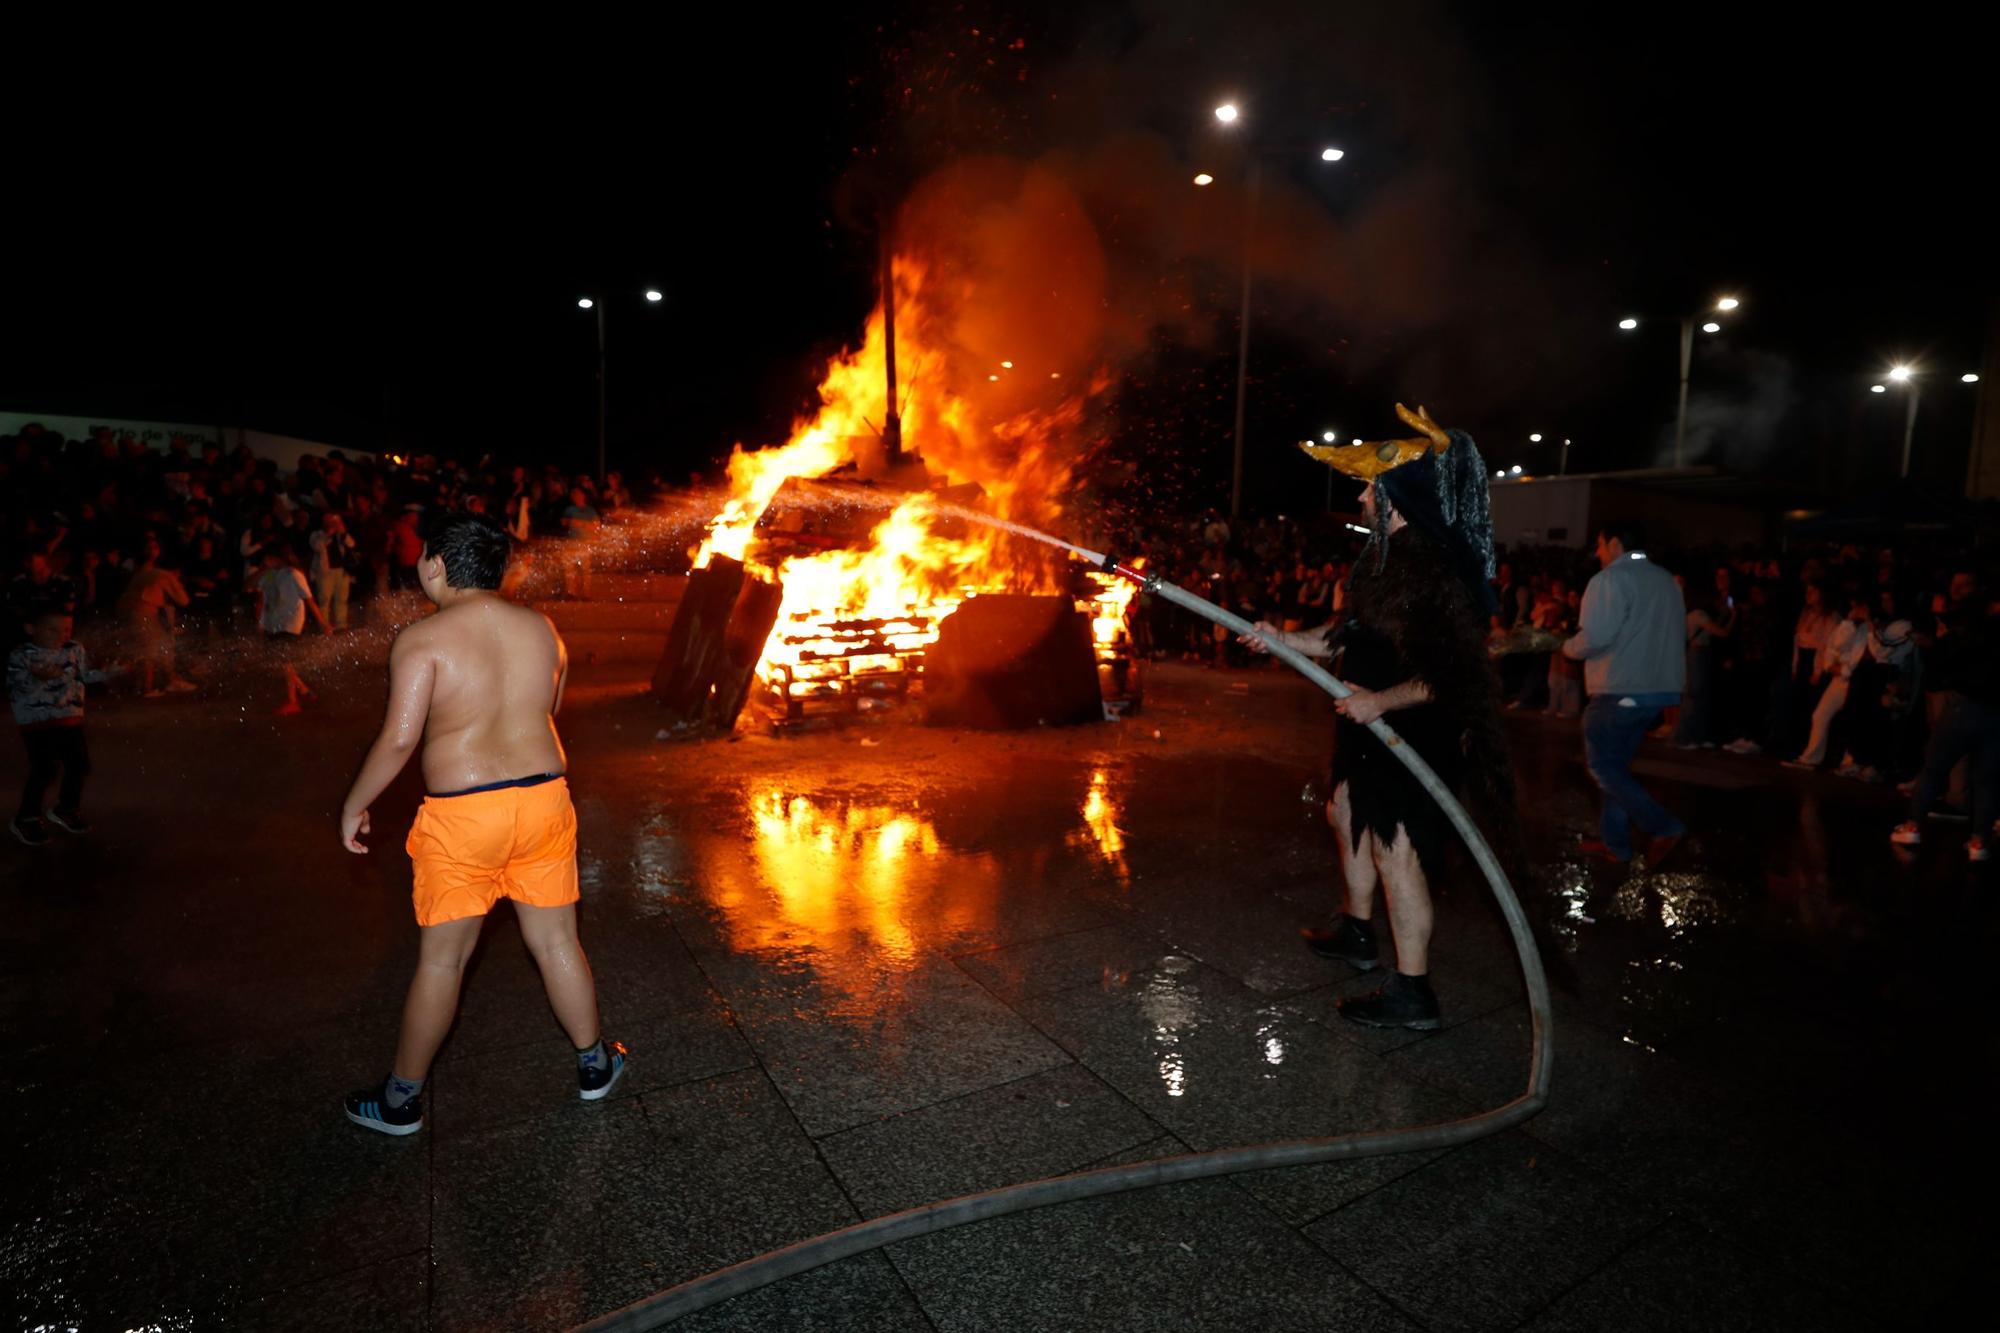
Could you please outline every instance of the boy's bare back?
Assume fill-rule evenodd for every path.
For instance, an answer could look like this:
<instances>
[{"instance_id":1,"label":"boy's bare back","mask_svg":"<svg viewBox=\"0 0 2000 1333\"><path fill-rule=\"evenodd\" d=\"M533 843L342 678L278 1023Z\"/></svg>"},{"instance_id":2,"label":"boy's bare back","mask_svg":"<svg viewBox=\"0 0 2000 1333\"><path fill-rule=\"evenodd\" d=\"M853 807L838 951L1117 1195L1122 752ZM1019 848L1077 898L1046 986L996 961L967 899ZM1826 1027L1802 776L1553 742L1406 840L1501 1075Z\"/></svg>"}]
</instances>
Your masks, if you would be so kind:
<instances>
[{"instance_id":1,"label":"boy's bare back","mask_svg":"<svg viewBox=\"0 0 2000 1333\"><path fill-rule=\"evenodd\" d=\"M567 652L548 618L494 594L455 603L400 632L391 653L392 679L408 679L408 693L392 688L392 708L408 697L410 707L427 707L424 723L423 774L430 792L448 792L511 779L565 771L566 761L554 722L566 676Z\"/></svg>"}]
</instances>

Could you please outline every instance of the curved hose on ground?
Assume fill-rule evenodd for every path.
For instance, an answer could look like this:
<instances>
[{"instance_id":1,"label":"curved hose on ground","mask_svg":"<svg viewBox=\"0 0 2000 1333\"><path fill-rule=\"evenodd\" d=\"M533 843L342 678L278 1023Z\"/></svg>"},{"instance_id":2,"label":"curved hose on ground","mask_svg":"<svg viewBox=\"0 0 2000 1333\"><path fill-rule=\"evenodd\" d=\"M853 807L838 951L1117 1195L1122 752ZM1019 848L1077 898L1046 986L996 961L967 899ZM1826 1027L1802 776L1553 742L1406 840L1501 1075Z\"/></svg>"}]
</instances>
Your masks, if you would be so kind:
<instances>
[{"instance_id":1,"label":"curved hose on ground","mask_svg":"<svg viewBox=\"0 0 2000 1333\"><path fill-rule=\"evenodd\" d=\"M1180 1181L1239 1172L1457 1146L1519 1124L1537 1113L1547 1100L1551 1071L1551 1021L1548 983L1523 910L1499 862L1471 819L1427 763L1380 718L1367 725L1443 808L1485 876L1502 911L1520 962L1533 1025L1527 1091L1501 1106L1462 1119L1411 1128L1247 1146L1080 1172L942 1201L869 1220L779 1249L656 1293L580 1326L588 1333L649 1329L801 1272L891 1244L973 1222L1048 1205ZM1099 565L1237 634L1261 638L1253 625L1176 586L1096 555ZM1338 700L1352 692L1349 687L1289 644L1267 641L1273 653Z\"/></svg>"}]
</instances>

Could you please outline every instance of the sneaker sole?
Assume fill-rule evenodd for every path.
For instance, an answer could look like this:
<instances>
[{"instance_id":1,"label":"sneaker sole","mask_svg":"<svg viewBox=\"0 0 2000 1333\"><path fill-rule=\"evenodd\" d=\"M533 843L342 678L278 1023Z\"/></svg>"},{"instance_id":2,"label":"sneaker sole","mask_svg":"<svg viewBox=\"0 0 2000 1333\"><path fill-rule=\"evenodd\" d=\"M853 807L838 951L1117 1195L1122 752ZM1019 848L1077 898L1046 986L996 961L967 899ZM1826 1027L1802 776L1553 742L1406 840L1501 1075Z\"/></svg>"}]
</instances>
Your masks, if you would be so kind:
<instances>
[{"instance_id":1,"label":"sneaker sole","mask_svg":"<svg viewBox=\"0 0 2000 1333\"><path fill-rule=\"evenodd\" d=\"M601 1088L593 1090L579 1090L580 1100L591 1101L601 1100L613 1091L624 1075L628 1062L621 1061L609 1081Z\"/></svg>"},{"instance_id":2,"label":"sneaker sole","mask_svg":"<svg viewBox=\"0 0 2000 1333\"><path fill-rule=\"evenodd\" d=\"M32 837L17 827L10 826L10 830L17 839L25 845L32 847L46 846L49 840L45 836L38 840Z\"/></svg>"},{"instance_id":3,"label":"sneaker sole","mask_svg":"<svg viewBox=\"0 0 2000 1333\"><path fill-rule=\"evenodd\" d=\"M79 827L63 821L52 815L47 820L52 826L76 836L83 836L92 831L91 826L85 826Z\"/></svg>"},{"instance_id":4,"label":"sneaker sole","mask_svg":"<svg viewBox=\"0 0 2000 1333\"><path fill-rule=\"evenodd\" d=\"M394 1136L406 1136L418 1132L423 1126L422 1119L408 1125L394 1125L359 1115L351 1111L345 1111L347 1118L354 1124L382 1133Z\"/></svg>"}]
</instances>

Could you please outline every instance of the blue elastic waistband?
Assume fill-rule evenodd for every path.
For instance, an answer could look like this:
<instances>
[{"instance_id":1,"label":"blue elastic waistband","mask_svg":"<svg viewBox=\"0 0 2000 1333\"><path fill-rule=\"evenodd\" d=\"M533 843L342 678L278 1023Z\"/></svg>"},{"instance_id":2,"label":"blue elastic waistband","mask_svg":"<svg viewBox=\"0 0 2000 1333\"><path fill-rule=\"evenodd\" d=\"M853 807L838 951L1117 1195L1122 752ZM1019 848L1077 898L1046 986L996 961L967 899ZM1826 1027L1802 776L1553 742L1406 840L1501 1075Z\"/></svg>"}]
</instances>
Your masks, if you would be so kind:
<instances>
[{"instance_id":1,"label":"blue elastic waistband","mask_svg":"<svg viewBox=\"0 0 2000 1333\"><path fill-rule=\"evenodd\" d=\"M455 791L429 794L429 799L443 799L504 789L530 787L540 785L563 778L566 774L555 772L498 781Z\"/></svg>"}]
</instances>

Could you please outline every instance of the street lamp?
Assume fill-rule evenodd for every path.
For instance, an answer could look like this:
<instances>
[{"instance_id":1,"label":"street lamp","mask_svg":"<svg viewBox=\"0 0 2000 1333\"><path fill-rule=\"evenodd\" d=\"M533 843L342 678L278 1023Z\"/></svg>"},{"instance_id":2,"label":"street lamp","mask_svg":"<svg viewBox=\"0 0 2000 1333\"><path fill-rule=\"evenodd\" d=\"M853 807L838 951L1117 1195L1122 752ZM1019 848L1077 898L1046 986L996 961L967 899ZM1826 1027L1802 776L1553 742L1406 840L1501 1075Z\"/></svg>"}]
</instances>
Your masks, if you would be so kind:
<instances>
[{"instance_id":1,"label":"street lamp","mask_svg":"<svg viewBox=\"0 0 2000 1333\"><path fill-rule=\"evenodd\" d=\"M1890 383L1903 387L1908 393L1902 449L1900 477L1908 480L1912 458L1914 430L1921 395L1919 379L1921 368L1909 363L1893 365L1885 377ZM1961 383L1976 384L1980 378L1976 373L1966 373L1959 377ZM1878 383L1870 385L1870 393L1886 393L1889 385Z\"/></svg>"},{"instance_id":2,"label":"street lamp","mask_svg":"<svg viewBox=\"0 0 2000 1333\"><path fill-rule=\"evenodd\" d=\"M1681 318L1680 367L1675 435L1674 464L1676 468L1683 467L1686 418L1693 340L1697 320L1706 312L1695 312ZM1733 296L1725 296L1718 299L1711 308L1714 312L1731 313L1740 307L1740 299ZM1620 320L1618 326L1621 330L1632 331L1640 326L1640 318L1627 317ZM1702 332L1713 334L1720 331L1721 324L1711 319L1701 323Z\"/></svg>"},{"instance_id":3,"label":"street lamp","mask_svg":"<svg viewBox=\"0 0 2000 1333\"><path fill-rule=\"evenodd\" d=\"M577 308L594 312L597 338L597 379L598 417L597 440L597 478L601 485L607 474L606 439L607 420L606 413L606 357L605 310L601 297L584 296L577 299ZM664 299L661 290L648 288L642 293L647 303L658 303Z\"/></svg>"},{"instance_id":4,"label":"street lamp","mask_svg":"<svg viewBox=\"0 0 2000 1333\"><path fill-rule=\"evenodd\" d=\"M1531 443L1540 443L1544 436L1540 433L1531 433L1529 437Z\"/></svg>"},{"instance_id":5,"label":"street lamp","mask_svg":"<svg viewBox=\"0 0 2000 1333\"><path fill-rule=\"evenodd\" d=\"M1249 159L1244 217L1237 384L1233 431L1232 479L1230 512L1232 519L1241 517L1245 439L1245 413L1252 288L1251 250L1261 189L1262 157L1271 153L1297 150L1252 145L1246 150ZM1215 107L1215 118L1225 126L1232 126L1239 121L1239 109L1231 102ZM1344 156L1344 151L1333 146L1320 149L1319 160L1324 163L1339 162ZM1205 173L1194 178L1197 185L1207 185L1214 178Z\"/></svg>"}]
</instances>

